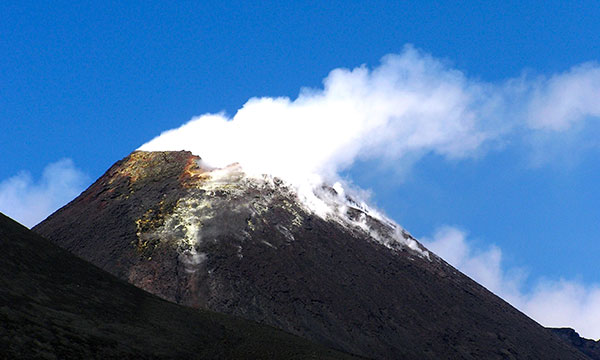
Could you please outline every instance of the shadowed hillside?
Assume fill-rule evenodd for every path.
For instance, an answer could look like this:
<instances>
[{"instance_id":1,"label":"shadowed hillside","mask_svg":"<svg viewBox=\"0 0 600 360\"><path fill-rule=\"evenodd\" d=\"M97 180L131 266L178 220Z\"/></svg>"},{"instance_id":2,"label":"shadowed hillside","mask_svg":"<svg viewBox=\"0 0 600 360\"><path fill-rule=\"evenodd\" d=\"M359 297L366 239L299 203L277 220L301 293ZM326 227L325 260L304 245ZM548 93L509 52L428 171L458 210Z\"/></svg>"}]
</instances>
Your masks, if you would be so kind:
<instances>
[{"instance_id":1,"label":"shadowed hillside","mask_svg":"<svg viewBox=\"0 0 600 360\"><path fill-rule=\"evenodd\" d=\"M572 328L548 328L564 341L569 344L578 349L589 357L594 360L600 360L600 340L594 340L583 338Z\"/></svg>"},{"instance_id":2,"label":"shadowed hillside","mask_svg":"<svg viewBox=\"0 0 600 360\"><path fill-rule=\"evenodd\" d=\"M305 340L275 329L225 315L182 307L158 298L120 280L71 254L0 214L0 359L108 359L149 359L153 358L194 359L349 359L353 357L312 344Z\"/></svg>"}]
</instances>

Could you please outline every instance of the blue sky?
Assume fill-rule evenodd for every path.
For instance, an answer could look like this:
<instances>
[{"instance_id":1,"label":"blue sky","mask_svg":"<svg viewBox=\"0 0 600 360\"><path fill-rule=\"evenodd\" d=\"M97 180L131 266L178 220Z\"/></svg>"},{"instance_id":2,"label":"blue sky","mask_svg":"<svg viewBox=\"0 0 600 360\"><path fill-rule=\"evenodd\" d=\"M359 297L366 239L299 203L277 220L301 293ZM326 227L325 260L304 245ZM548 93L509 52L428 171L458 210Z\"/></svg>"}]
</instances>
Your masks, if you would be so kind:
<instances>
[{"instance_id":1,"label":"blue sky","mask_svg":"<svg viewBox=\"0 0 600 360\"><path fill-rule=\"evenodd\" d=\"M231 118L251 97L297 97L301 88L323 89L323 81L333 69L364 66L374 70L386 54L405 54L407 44L412 44L420 59L430 57L443 69L433 75L459 71L467 83L493 88L494 95L509 92L507 82L519 80L534 93L552 79L585 63L593 65L577 81L590 80L587 86L575 86L564 97L587 98L587 106L593 108L594 98L600 103L600 85L592 74L600 58L600 6L595 2L521 1L444 3L375 1L363 2L232 2L174 3L144 2L74 4L70 2L3 2L0 6L0 119L1 123L0 209L26 222L34 207L36 217L69 200L111 165L166 129L176 128L195 116L223 111ZM568 307L578 305L590 324L584 335L600 338L600 314L584 312L600 307L596 255L600 250L599 182L600 178L598 115L590 110L562 129L528 123L511 111L522 106L514 93L503 110L489 116L496 123L483 122L486 133L494 132L493 140L459 157L432 147L391 159L374 156L353 158L353 166L341 168L339 173L361 187L372 190L374 203L416 236L447 252L460 268L527 312L533 304L542 309L541 296L565 303L564 318L574 318ZM492 278L478 278L478 259L494 266L495 249L502 254ZM566 321L528 312L531 316L551 326ZM567 289L582 296L584 304L559 296ZM459 256L451 249L468 249ZM510 122L511 131L498 130ZM571 324L581 329L582 323L575 320ZM543 103L553 112L553 102Z\"/></svg>"}]
</instances>

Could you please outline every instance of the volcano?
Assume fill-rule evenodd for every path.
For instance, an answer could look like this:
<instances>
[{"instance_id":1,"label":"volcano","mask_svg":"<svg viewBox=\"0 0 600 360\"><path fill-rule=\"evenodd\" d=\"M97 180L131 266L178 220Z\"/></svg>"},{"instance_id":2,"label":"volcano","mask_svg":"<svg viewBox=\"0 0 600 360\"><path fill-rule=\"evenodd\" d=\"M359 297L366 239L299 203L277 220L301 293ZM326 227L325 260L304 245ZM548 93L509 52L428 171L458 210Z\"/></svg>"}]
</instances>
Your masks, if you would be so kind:
<instances>
[{"instance_id":1,"label":"volcano","mask_svg":"<svg viewBox=\"0 0 600 360\"><path fill-rule=\"evenodd\" d=\"M190 307L234 315L278 328L330 347L371 358L384 359L586 359L584 355L426 249L405 230L344 191L340 184L315 186L308 192L273 176L250 176L237 164L217 169L211 168L189 152L148 152L136 151L114 165L80 196L32 229L71 252L122 279L161 298Z\"/></svg>"}]
</instances>

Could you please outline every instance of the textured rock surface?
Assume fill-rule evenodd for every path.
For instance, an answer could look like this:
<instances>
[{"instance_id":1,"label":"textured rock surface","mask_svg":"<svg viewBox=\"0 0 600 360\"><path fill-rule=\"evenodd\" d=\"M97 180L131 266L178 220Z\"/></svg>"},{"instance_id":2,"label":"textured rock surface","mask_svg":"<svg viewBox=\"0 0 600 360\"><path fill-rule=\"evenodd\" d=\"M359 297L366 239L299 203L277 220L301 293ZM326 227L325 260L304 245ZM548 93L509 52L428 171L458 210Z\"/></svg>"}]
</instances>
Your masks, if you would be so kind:
<instances>
[{"instance_id":1,"label":"textured rock surface","mask_svg":"<svg viewBox=\"0 0 600 360\"><path fill-rule=\"evenodd\" d=\"M300 359L349 359L353 357L330 350L272 328L217 313L194 310L162 300L120 280L71 254L0 214L0 359L204 359L255 359L260 358L283 359L291 358Z\"/></svg>"},{"instance_id":2,"label":"textured rock surface","mask_svg":"<svg viewBox=\"0 0 600 360\"><path fill-rule=\"evenodd\" d=\"M116 164L79 197L33 229L72 252L135 285L174 302L240 316L277 327L320 343L350 352L381 359L402 358L429 359L577 359L586 357L557 339L554 335L422 247L406 233L356 206L342 207L327 218L318 217L299 201L295 192L274 178L249 179L234 165L226 169L212 170L203 168L200 159L187 152L135 152ZM324 195L329 190L334 197L339 195L334 189L324 188Z\"/></svg>"}]
</instances>

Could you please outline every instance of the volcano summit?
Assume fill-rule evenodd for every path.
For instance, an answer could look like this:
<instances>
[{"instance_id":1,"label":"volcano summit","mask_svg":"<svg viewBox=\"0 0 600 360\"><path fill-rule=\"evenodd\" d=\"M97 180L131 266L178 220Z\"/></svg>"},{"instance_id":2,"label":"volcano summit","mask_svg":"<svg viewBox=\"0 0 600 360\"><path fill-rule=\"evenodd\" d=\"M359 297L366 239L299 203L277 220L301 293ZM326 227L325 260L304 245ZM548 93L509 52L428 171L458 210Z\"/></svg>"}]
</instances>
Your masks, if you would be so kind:
<instances>
[{"instance_id":1,"label":"volcano summit","mask_svg":"<svg viewBox=\"0 0 600 360\"><path fill-rule=\"evenodd\" d=\"M270 176L249 176L236 164L216 169L206 166L199 157L187 152L147 152L137 151L115 164L85 192L33 229L62 247L142 289L179 304L235 315L279 328L325 345L370 358L453 359L585 359L584 355L562 342L553 334L427 250L402 228L345 193L340 185L314 187L307 191Z\"/></svg>"}]
</instances>

